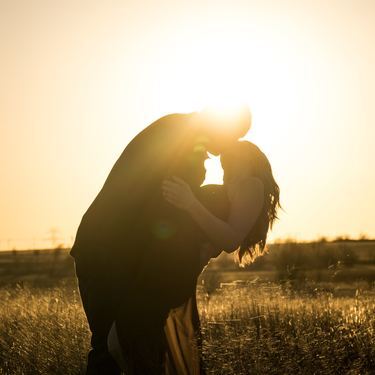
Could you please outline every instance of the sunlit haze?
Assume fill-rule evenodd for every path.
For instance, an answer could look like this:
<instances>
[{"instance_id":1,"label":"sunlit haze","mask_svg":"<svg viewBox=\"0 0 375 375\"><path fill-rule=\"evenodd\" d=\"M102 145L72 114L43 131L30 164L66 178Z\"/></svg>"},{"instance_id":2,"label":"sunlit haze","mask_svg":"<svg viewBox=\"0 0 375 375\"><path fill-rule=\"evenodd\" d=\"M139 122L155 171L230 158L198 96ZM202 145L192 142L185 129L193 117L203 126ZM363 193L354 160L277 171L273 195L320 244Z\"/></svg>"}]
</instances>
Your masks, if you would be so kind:
<instances>
[{"instance_id":1,"label":"sunlit haze","mask_svg":"<svg viewBox=\"0 0 375 375\"><path fill-rule=\"evenodd\" d=\"M1 129L0 146L1 174L0 197L0 249L47 247L58 244L71 245L81 217L100 189L112 166L128 142L151 122L168 113L196 111L207 106L232 106L245 103L251 108L253 127L245 138L257 144L268 156L281 190L281 203L284 209L270 239L290 237L307 240L324 235L330 237L344 234L355 237L363 233L375 238L375 170L372 165L375 160L375 2L370 0L353 1L200 1L107 1L3 0L0 4L0 125ZM206 183L220 183L222 172L214 158L206 162L208 169Z\"/></svg>"}]
</instances>

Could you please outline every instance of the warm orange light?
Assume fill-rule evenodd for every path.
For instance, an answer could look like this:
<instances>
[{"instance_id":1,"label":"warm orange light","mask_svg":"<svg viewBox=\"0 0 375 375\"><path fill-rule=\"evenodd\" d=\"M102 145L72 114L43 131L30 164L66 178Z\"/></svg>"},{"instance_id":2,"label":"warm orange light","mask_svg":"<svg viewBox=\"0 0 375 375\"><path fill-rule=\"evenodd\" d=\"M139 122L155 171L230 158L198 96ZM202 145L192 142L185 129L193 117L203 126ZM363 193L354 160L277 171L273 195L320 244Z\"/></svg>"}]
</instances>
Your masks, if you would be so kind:
<instances>
[{"instance_id":1,"label":"warm orange light","mask_svg":"<svg viewBox=\"0 0 375 375\"><path fill-rule=\"evenodd\" d=\"M249 115L250 113L249 107L247 105L238 103L223 103L225 102L219 104L207 106L201 112L202 115L208 118L218 126L224 127L230 126L235 122L240 121L244 114Z\"/></svg>"}]
</instances>

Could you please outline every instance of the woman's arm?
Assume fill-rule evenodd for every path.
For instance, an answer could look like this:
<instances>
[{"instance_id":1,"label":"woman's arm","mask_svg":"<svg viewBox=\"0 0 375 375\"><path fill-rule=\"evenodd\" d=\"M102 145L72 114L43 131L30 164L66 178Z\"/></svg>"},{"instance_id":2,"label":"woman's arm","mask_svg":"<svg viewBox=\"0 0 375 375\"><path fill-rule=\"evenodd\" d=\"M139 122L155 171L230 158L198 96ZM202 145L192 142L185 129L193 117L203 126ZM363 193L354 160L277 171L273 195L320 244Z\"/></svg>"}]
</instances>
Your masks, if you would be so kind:
<instances>
[{"instance_id":1,"label":"woman's arm","mask_svg":"<svg viewBox=\"0 0 375 375\"><path fill-rule=\"evenodd\" d=\"M238 184L234 188L234 194L232 194L231 203L230 214L227 222L220 219L207 210L203 204L195 197L190 188L184 181L178 178L174 177L173 181L165 181L163 184L163 192L166 200L178 208L186 210L202 229L205 233L213 246L228 252L236 250L240 245L256 221L260 213L263 206L263 184L258 178L250 178Z\"/></svg>"}]
</instances>

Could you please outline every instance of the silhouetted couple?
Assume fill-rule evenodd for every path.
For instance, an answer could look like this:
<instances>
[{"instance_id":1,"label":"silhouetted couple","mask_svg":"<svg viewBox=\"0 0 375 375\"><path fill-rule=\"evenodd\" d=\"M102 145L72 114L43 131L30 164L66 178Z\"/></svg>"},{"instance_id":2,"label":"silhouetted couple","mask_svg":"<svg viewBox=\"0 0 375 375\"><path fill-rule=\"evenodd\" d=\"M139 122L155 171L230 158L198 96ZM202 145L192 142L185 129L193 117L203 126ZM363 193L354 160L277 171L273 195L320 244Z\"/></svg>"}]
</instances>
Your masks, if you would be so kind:
<instances>
[{"instance_id":1,"label":"silhouetted couple","mask_svg":"<svg viewBox=\"0 0 375 375\"><path fill-rule=\"evenodd\" d=\"M186 114L171 114L157 120L136 136L127 146L115 164L98 195L82 218L71 254L75 259L81 297L92 335L91 342L92 349L88 356L87 374L119 374L122 370L126 375L165 374L204 374L204 366L201 356L201 339L199 319L195 295L197 278L209 260L223 252L237 251L240 261L252 259L264 251L268 229L275 219L279 201L279 189L273 177L271 167L265 155L253 143L237 140L246 134L252 124L248 108L243 108L231 116L220 115L208 110ZM205 178L204 162L208 156L207 152L220 156L224 172L224 184L201 186Z\"/></svg>"}]
</instances>

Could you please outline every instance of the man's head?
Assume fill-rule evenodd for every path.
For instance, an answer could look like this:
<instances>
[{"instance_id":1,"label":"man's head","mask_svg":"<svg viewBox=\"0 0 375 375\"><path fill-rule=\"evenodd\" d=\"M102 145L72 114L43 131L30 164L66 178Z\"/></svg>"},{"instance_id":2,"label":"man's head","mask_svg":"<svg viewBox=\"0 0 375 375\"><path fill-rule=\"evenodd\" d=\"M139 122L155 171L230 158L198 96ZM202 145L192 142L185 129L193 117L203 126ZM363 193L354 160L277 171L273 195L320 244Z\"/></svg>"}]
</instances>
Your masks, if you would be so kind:
<instances>
[{"instance_id":1,"label":"man's head","mask_svg":"<svg viewBox=\"0 0 375 375\"><path fill-rule=\"evenodd\" d=\"M245 136L251 127L251 114L249 109L246 105L242 107L226 111L214 110L210 108L207 108L199 112L196 112L194 121L199 130L200 135L205 139L205 144L207 151L215 155L219 155L221 153L239 139Z\"/></svg>"}]
</instances>

